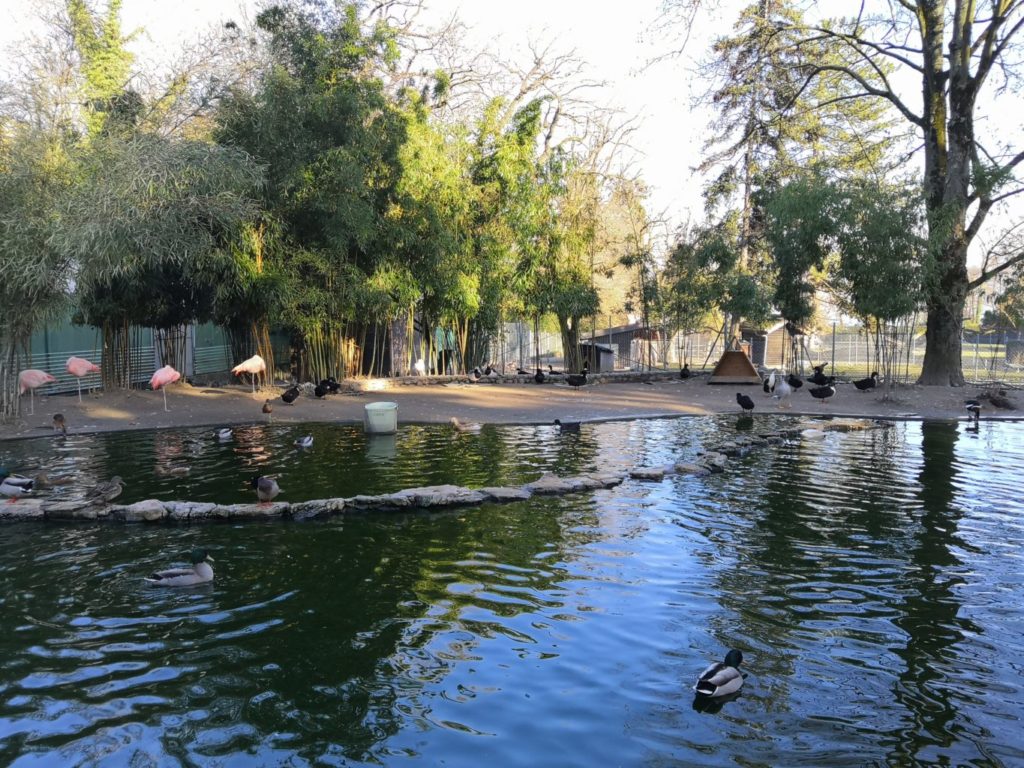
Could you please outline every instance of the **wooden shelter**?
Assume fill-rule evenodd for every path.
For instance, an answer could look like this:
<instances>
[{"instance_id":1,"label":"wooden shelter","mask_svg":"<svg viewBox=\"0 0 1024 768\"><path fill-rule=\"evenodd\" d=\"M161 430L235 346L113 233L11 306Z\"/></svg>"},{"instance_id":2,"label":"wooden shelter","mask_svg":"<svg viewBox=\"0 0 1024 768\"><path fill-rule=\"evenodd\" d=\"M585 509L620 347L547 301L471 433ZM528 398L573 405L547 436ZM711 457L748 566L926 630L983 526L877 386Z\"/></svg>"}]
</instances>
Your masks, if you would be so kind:
<instances>
[{"instance_id":1,"label":"wooden shelter","mask_svg":"<svg viewBox=\"0 0 1024 768\"><path fill-rule=\"evenodd\" d=\"M726 350L716 365L708 382L710 384L747 384L760 385L762 380L747 354L741 350Z\"/></svg>"}]
</instances>

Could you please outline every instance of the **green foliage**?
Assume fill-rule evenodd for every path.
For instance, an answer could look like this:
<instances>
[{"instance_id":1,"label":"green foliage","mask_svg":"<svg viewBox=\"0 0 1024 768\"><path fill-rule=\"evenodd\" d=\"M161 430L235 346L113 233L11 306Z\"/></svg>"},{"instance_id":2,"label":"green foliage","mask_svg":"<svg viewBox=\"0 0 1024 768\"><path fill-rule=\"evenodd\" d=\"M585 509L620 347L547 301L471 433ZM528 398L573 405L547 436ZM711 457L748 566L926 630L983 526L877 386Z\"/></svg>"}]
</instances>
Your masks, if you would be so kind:
<instances>
[{"instance_id":1,"label":"green foliage","mask_svg":"<svg viewBox=\"0 0 1024 768\"><path fill-rule=\"evenodd\" d=\"M768 221L766 230L778 271L774 302L785 318L799 324L807 321L812 315L814 286L809 278L813 270L830 269L834 285L847 300L851 311L861 317L890 322L912 313L921 300L929 260L923 229L921 201L904 186L865 181L833 182L820 175L810 174L788 183L766 198Z\"/></svg>"},{"instance_id":2,"label":"green foliage","mask_svg":"<svg viewBox=\"0 0 1024 768\"><path fill-rule=\"evenodd\" d=\"M63 205L49 242L77 265L77 283L82 290L115 278L133 279L149 271L173 265L192 271L229 239L237 228L255 212L252 195L259 186L259 171L245 155L229 148L193 141L177 141L142 134L129 140L102 136L78 153L82 176Z\"/></svg>"},{"instance_id":3,"label":"green foliage","mask_svg":"<svg viewBox=\"0 0 1024 768\"><path fill-rule=\"evenodd\" d=\"M739 266L739 254L734 233L726 225L697 229L684 233L670 254L666 269L667 282L671 290L671 310L679 320L680 327L690 331L697 328L710 312L715 310L747 318L756 323L767 320L771 312L768 276Z\"/></svg>"},{"instance_id":4,"label":"green foliage","mask_svg":"<svg viewBox=\"0 0 1024 768\"><path fill-rule=\"evenodd\" d=\"M119 115L122 120L132 114L138 103L132 95L126 96L134 57L125 47L132 38L122 36L120 22L121 0L109 0L105 16L91 10L88 0L66 0L68 16L76 49L81 59L81 71L84 82L82 91L86 107L87 133L94 137L103 131L110 114Z\"/></svg>"},{"instance_id":5,"label":"green foliage","mask_svg":"<svg viewBox=\"0 0 1024 768\"><path fill-rule=\"evenodd\" d=\"M64 146L46 135L32 130L12 134L0 140L0 287L0 344L7 345L24 344L39 325L57 316L66 306L70 288L68 256L51 242L51 233L58 215L60 202L74 182L75 174L74 165Z\"/></svg>"},{"instance_id":6,"label":"green foliage","mask_svg":"<svg viewBox=\"0 0 1024 768\"><path fill-rule=\"evenodd\" d=\"M813 317L815 285L809 279L813 269L822 269L827 256L831 253L839 226L838 218L841 214L842 202L836 189L824 178L815 174L809 174L797 178L766 197L765 204L767 223L765 234L770 247L777 275L773 300L774 305L784 318L800 326L805 324Z\"/></svg>"}]
</instances>

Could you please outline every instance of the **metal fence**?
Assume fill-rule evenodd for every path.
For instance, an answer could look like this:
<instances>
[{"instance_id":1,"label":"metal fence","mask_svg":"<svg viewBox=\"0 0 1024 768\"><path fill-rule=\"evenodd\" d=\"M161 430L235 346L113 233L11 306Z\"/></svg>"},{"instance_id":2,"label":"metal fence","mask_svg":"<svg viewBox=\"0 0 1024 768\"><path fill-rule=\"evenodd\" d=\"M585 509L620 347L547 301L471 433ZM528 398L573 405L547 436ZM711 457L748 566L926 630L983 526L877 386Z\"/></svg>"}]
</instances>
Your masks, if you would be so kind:
<instances>
[{"instance_id":1,"label":"metal fence","mask_svg":"<svg viewBox=\"0 0 1024 768\"><path fill-rule=\"evenodd\" d=\"M723 350L721 335L713 331L671 335L638 327L622 327L582 335L581 343L595 342L613 348L615 370L643 370L678 369L685 359L693 370L714 367ZM996 381L1024 384L1024 331L994 331L985 333L965 332L962 341L962 368L968 382L984 383ZM799 347L797 366L787 361L787 366L807 373L814 364L828 362L839 376L866 376L879 367L874 337L864 329L838 328L804 338ZM491 345L491 363L511 374L518 368L533 370L536 339L529 323L509 323ZM905 332L897 338L894 351L898 362L896 379L903 383L916 381L921 372L926 342L922 328L910 329L907 323ZM557 368L564 364L561 334L542 331L537 338L542 368L550 364Z\"/></svg>"},{"instance_id":2,"label":"metal fence","mask_svg":"<svg viewBox=\"0 0 1024 768\"><path fill-rule=\"evenodd\" d=\"M24 368L42 369L55 377L56 381L39 388L36 393L42 395L76 392L80 382L65 370L66 362L70 356L84 357L100 367L103 357L101 334L96 329L75 327L68 324L45 329L32 338L32 356ZM187 370L182 373L187 377L206 375L227 371L231 368L230 349L223 329L210 324L187 329ZM152 330L139 328L139 333L133 333L129 353L130 357L131 383L137 385L148 383L155 369L163 366ZM99 373L91 373L81 379L82 392L102 386Z\"/></svg>"}]
</instances>

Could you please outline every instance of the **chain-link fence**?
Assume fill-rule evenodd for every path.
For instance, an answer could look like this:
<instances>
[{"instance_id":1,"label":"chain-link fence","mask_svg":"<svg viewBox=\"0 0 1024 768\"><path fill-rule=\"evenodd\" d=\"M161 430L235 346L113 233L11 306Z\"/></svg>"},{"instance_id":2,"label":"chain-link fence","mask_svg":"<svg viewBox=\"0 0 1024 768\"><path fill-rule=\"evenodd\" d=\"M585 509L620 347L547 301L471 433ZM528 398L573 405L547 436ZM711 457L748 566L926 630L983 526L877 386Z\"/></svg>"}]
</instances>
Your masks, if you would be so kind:
<instances>
[{"instance_id":1,"label":"chain-link fence","mask_svg":"<svg viewBox=\"0 0 1024 768\"><path fill-rule=\"evenodd\" d=\"M651 370L678 369L685 360L693 371L713 368L723 351L721 334L714 331L669 334L664 331L634 325L607 329L581 335L581 343L612 352L613 370ZM782 368L808 373L813 365L829 361L832 372L841 377L863 377L880 368L875 337L865 329L835 328L798 339L796 361L792 357L790 339L781 327L751 342L751 353L755 363L765 369ZM984 383L996 381L1024 384L1024 331L994 331L990 332L965 332L962 341L962 369L968 382ZM540 366L560 368L564 363L561 334L543 331L536 337L529 323L509 323L491 345L492 365L510 374L522 369L532 373L535 353L539 351ZM897 378L902 384L916 381L920 374L926 345L923 329L904 323L902 332L891 339Z\"/></svg>"}]
</instances>

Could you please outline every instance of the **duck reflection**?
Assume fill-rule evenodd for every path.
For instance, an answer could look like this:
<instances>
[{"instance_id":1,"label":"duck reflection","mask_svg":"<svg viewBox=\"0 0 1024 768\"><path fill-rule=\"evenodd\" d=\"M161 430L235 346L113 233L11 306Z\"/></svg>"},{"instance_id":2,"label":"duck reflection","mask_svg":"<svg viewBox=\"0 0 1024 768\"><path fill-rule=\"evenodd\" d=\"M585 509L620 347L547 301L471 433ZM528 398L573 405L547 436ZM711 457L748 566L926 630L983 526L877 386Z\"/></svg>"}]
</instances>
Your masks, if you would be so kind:
<instances>
[{"instance_id":1,"label":"duck reflection","mask_svg":"<svg viewBox=\"0 0 1024 768\"><path fill-rule=\"evenodd\" d=\"M728 695L717 697L712 697L699 695L695 695L692 704L693 710L703 714L716 714L720 712L726 703L734 701L742 696L741 690Z\"/></svg>"}]
</instances>

